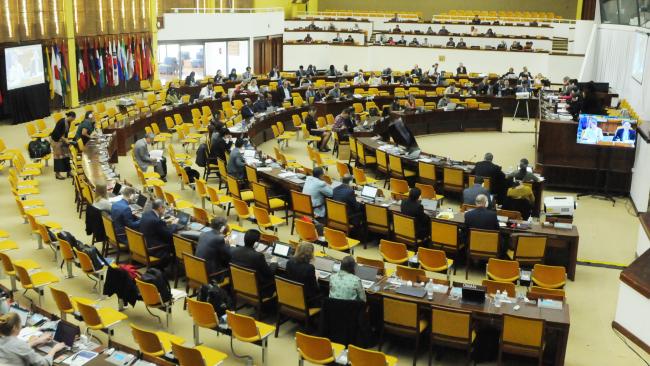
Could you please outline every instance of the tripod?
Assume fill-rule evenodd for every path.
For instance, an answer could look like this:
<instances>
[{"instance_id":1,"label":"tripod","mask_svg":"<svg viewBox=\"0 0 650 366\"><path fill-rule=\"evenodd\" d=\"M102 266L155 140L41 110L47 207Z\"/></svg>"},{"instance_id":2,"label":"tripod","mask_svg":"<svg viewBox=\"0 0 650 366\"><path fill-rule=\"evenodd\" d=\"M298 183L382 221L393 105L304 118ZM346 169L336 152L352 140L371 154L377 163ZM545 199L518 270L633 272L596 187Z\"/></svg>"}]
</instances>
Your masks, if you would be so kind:
<instances>
[{"instance_id":1,"label":"tripod","mask_svg":"<svg viewBox=\"0 0 650 366\"><path fill-rule=\"evenodd\" d=\"M577 197L588 196L607 200L612 202L612 205L615 206L615 200L609 192L609 178L611 166L611 148L606 146L601 146L595 145L598 150L596 165L596 183L593 191L578 194ZM603 168L601 162L603 158L602 154L606 154L605 159L606 166ZM604 173L604 181L601 186L600 183L602 173Z\"/></svg>"}]
</instances>

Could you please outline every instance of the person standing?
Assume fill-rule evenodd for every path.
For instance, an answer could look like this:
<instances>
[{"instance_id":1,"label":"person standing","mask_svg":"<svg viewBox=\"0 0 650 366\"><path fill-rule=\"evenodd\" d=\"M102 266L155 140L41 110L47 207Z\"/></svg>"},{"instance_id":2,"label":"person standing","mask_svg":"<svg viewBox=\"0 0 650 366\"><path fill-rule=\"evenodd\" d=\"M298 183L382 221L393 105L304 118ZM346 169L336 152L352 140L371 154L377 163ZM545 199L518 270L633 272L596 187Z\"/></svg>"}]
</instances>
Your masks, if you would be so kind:
<instances>
[{"instance_id":1,"label":"person standing","mask_svg":"<svg viewBox=\"0 0 650 366\"><path fill-rule=\"evenodd\" d=\"M74 139L76 143L80 138L85 145L89 141L93 132L95 128L95 124L94 115L92 111L87 111L84 119L77 127L76 133Z\"/></svg>"},{"instance_id":2,"label":"person standing","mask_svg":"<svg viewBox=\"0 0 650 366\"><path fill-rule=\"evenodd\" d=\"M58 120L50 136L54 165L55 178L61 180L67 178L61 175L65 172L67 177L71 177L70 170L70 152L68 146L68 141L67 136L69 131L70 123L72 123L76 117L75 111L70 111L66 113L65 117Z\"/></svg>"}]
</instances>

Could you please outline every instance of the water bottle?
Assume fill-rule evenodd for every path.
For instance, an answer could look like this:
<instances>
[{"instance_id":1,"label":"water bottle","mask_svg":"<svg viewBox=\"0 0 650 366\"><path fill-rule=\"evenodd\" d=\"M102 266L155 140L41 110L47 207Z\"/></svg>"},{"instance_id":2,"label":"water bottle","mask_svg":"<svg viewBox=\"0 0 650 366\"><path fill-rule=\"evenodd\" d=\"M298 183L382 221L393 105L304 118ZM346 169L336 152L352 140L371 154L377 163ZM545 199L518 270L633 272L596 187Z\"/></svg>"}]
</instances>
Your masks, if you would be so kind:
<instances>
[{"instance_id":1,"label":"water bottle","mask_svg":"<svg viewBox=\"0 0 650 366\"><path fill-rule=\"evenodd\" d=\"M495 295L494 302L494 306L498 308L501 306L501 291L499 290L498 289Z\"/></svg>"},{"instance_id":2,"label":"water bottle","mask_svg":"<svg viewBox=\"0 0 650 366\"><path fill-rule=\"evenodd\" d=\"M426 290L428 299L431 300L433 299L434 287L434 283L433 285L432 279L429 279L428 283L426 284L425 289Z\"/></svg>"}]
</instances>

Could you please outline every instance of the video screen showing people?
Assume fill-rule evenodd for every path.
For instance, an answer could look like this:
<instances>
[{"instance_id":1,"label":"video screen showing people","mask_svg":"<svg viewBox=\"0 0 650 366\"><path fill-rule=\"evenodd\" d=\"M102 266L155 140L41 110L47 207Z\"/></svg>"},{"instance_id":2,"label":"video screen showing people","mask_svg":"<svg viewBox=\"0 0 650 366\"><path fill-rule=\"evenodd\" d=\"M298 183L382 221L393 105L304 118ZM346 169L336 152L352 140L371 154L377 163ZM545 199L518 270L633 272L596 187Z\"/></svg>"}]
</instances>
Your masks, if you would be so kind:
<instances>
[{"instance_id":1,"label":"video screen showing people","mask_svg":"<svg viewBox=\"0 0 650 366\"><path fill-rule=\"evenodd\" d=\"M625 119L615 116L580 114L578 119L577 142L583 144L614 145L621 145L634 147L636 139L636 128L637 120Z\"/></svg>"}]
</instances>

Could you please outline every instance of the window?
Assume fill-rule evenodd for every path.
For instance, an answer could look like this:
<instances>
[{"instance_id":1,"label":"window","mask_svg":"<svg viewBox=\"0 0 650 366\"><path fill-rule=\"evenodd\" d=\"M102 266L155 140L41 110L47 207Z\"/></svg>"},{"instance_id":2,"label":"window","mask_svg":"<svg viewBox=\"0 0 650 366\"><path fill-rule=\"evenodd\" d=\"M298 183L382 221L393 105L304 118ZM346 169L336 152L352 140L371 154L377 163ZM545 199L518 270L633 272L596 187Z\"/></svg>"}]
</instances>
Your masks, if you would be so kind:
<instances>
[{"instance_id":1,"label":"window","mask_svg":"<svg viewBox=\"0 0 650 366\"><path fill-rule=\"evenodd\" d=\"M180 53L181 67L181 73L180 77L182 81L186 76L193 72L195 73L194 79L198 81L203 78L205 74L204 57L204 47L201 43L200 45L181 45Z\"/></svg>"},{"instance_id":2,"label":"window","mask_svg":"<svg viewBox=\"0 0 650 366\"><path fill-rule=\"evenodd\" d=\"M249 56L248 41L228 41L228 72L233 69L236 69L238 74L242 74L249 65Z\"/></svg>"},{"instance_id":3,"label":"window","mask_svg":"<svg viewBox=\"0 0 650 366\"><path fill-rule=\"evenodd\" d=\"M206 56L205 63L205 71L206 75L212 76L216 75L217 70L221 70L224 75L228 75L227 64L227 42L205 42L205 52Z\"/></svg>"},{"instance_id":4,"label":"window","mask_svg":"<svg viewBox=\"0 0 650 366\"><path fill-rule=\"evenodd\" d=\"M159 44L158 49L158 66L161 82L165 83L170 80L177 78L179 78L179 44Z\"/></svg>"}]
</instances>

